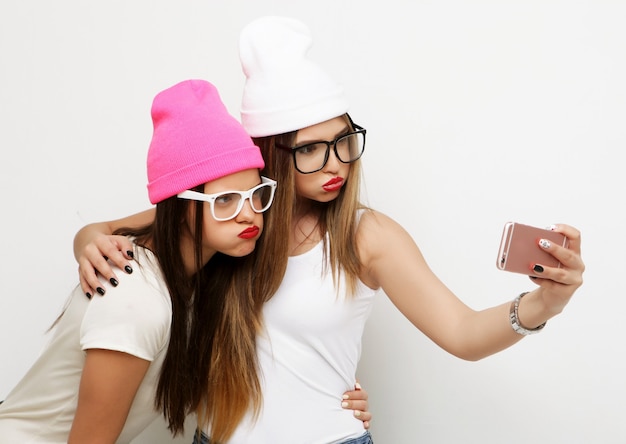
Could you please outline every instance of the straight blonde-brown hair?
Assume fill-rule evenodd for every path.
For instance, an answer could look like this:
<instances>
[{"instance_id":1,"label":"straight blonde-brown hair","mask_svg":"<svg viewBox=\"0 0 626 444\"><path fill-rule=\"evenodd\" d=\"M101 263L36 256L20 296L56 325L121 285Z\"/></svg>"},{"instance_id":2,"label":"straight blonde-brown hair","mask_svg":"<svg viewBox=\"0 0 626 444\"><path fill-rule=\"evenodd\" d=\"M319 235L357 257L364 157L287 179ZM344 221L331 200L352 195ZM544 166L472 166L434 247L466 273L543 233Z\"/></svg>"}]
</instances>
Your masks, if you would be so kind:
<instances>
[{"instance_id":1,"label":"straight blonde-brown hair","mask_svg":"<svg viewBox=\"0 0 626 444\"><path fill-rule=\"evenodd\" d=\"M260 148L266 164L262 174L278 181L273 207L266 215L264 235L269 242L263 252L259 252L257 258L261 264L275 268L272 276L261 285L262 291L260 298L263 302L269 300L279 287L286 270L289 253L290 232L298 202L295 183L296 172L291 154L287 151L276 147L277 143L284 146L294 146L297 134L297 130L279 135L252 139ZM337 198L330 202L316 205L320 210L319 228L325 246L324 255L328 250L328 259L334 281L337 283L340 271L344 272L349 295L354 293L361 269L356 240L356 234L358 222L358 211L366 208L359 200L360 192L361 170L360 159L352 163L345 185ZM341 116L353 130L351 118L346 114ZM328 233L328 245L324 235Z\"/></svg>"}]
</instances>

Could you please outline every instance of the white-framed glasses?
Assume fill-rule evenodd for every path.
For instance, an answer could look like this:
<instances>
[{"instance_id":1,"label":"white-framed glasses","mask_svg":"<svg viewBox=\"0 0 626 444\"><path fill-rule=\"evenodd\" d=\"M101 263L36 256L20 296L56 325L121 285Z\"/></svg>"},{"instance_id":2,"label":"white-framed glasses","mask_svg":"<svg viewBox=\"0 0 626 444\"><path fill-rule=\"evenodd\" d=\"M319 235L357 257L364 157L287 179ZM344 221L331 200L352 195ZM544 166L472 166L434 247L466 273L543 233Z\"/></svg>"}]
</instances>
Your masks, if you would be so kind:
<instances>
[{"instance_id":1,"label":"white-framed glasses","mask_svg":"<svg viewBox=\"0 0 626 444\"><path fill-rule=\"evenodd\" d=\"M262 183L246 191L225 191L213 194L207 194L190 190L183 191L176 196L180 198L208 202L210 205L211 213L214 219L218 221L225 221L235 218L241 211L246 200L248 200L254 212L259 213L265 212L271 205L274 197L277 182L266 177L261 177Z\"/></svg>"}]
</instances>

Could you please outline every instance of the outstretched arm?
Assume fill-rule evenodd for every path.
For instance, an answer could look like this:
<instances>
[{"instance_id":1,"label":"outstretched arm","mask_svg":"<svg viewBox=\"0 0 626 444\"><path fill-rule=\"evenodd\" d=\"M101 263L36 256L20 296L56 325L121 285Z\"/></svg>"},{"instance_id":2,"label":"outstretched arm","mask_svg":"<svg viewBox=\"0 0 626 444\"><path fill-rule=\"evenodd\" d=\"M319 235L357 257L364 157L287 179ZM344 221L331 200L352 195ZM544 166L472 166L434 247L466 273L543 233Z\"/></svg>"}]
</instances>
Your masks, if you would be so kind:
<instances>
[{"instance_id":1,"label":"outstretched arm","mask_svg":"<svg viewBox=\"0 0 626 444\"><path fill-rule=\"evenodd\" d=\"M86 357L81 379L79 391L77 409L69 436L68 443L93 444L111 444L116 442L123 428L138 388L148 369L150 362L128 354L116 351L100 349L89 349L86 353Z\"/></svg>"},{"instance_id":2,"label":"outstretched arm","mask_svg":"<svg viewBox=\"0 0 626 444\"><path fill-rule=\"evenodd\" d=\"M468 307L447 288L431 271L414 241L400 225L381 213L372 212L364 215L359 226L358 243L365 269L364 281L373 288L381 287L398 309L417 327L441 347L455 356L468 360L477 360L509 347L524 337L512 330L509 318L510 302L517 294L512 294L506 303L480 311L476 311ZM539 287L525 296L519 306L519 321L527 330L536 327L561 312L581 283L585 266L580 255L580 233L575 229L566 225L560 225L555 228L569 238L569 248L551 244L546 250L561 262L562 268L544 267L544 271L530 278Z\"/></svg>"},{"instance_id":3,"label":"outstretched arm","mask_svg":"<svg viewBox=\"0 0 626 444\"><path fill-rule=\"evenodd\" d=\"M155 216L155 210L151 209L117 220L88 224L79 230L74 239L74 254L79 266L79 277L82 290L88 297L97 293L104 294L104 288L98 280L97 272L105 279L115 285L118 280L107 259L128 273L132 273L132 267L129 261L132 257L132 244L125 236L113 236L112 233L117 229L124 227L137 227L151 223Z\"/></svg>"}]
</instances>

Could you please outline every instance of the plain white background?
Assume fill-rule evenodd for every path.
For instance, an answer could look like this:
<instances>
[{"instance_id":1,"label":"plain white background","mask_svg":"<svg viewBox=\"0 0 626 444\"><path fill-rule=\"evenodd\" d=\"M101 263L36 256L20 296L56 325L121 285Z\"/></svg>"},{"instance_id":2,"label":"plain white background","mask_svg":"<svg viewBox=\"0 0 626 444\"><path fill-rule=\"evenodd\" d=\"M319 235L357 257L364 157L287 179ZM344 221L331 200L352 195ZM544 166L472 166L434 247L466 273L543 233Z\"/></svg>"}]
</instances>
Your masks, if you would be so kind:
<instances>
[{"instance_id":1,"label":"plain white background","mask_svg":"<svg viewBox=\"0 0 626 444\"><path fill-rule=\"evenodd\" d=\"M243 81L237 54L238 31L249 21L264 14L290 15L310 24L315 42L310 56L325 66L346 88L354 121L367 128L364 201L399 221L412 234L434 271L466 303L477 310L508 301L534 285L523 276L498 271L494 265L502 226L510 220L541 226L564 221L582 230L586 281L561 316L550 321L542 334L527 338L510 349L476 363L460 361L439 349L404 319L381 292L366 330L359 378L371 395L372 429L376 443L626 443L624 333L625 291L624 149L626 145L626 3L619 1L452 1L236 1L75 1L13 0L0 3L0 182L3 198L0 225L0 399L5 396L37 356L47 330L78 278L71 248L74 233L85 223L119 217L147 208L145 157L152 130L149 111L155 93L186 78L205 78L217 85L230 111L237 116ZM163 443L172 440L158 423L134 442ZM307 405L293 405L305 415Z\"/></svg>"}]
</instances>

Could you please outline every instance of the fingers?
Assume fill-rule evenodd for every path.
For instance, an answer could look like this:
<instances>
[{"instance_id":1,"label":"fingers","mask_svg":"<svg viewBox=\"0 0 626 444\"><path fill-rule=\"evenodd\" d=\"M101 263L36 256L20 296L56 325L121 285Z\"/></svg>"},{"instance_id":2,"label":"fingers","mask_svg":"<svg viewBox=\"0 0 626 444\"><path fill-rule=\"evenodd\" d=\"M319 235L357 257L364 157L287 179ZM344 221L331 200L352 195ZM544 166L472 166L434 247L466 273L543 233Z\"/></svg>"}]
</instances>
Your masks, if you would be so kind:
<instances>
[{"instance_id":1,"label":"fingers","mask_svg":"<svg viewBox=\"0 0 626 444\"><path fill-rule=\"evenodd\" d=\"M570 226L563 224L555 226L554 230L563 234L568 238L569 244L567 248L559 246L555 246L555 249L549 250L566 268L579 269L584 272L584 264L581 257L581 232Z\"/></svg>"},{"instance_id":2,"label":"fingers","mask_svg":"<svg viewBox=\"0 0 626 444\"><path fill-rule=\"evenodd\" d=\"M94 289L91 287L87 281L82 275L79 266L79 275L80 285L83 292L88 299L91 299L94 293Z\"/></svg>"},{"instance_id":3,"label":"fingers","mask_svg":"<svg viewBox=\"0 0 626 444\"><path fill-rule=\"evenodd\" d=\"M117 236L113 235L109 236L102 235L94 239L93 243L89 245L96 247L100 255L106 257L114 265L128 273L128 268L132 269L129 259L132 259L133 255L133 245L126 236ZM103 272L106 271L96 267L99 272L108 279L115 277L114 274L108 275ZM95 255L89 257L95 258Z\"/></svg>"},{"instance_id":4,"label":"fingers","mask_svg":"<svg viewBox=\"0 0 626 444\"><path fill-rule=\"evenodd\" d=\"M107 236L103 235L96 238L84 248L78 260L79 266L79 276L81 287L89 299L94 294L104 295L105 291L104 286L99 279L98 274L104 279L108 281L114 286L118 286L118 279L112 268L112 263L129 274L133 271L128 259L132 257L132 244L125 236ZM123 250L127 254L122 254Z\"/></svg>"},{"instance_id":5,"label":"fingers","mask_svg":"<svg viewBox=\"0 0 626 444\"><path fill-rule=\"evenodd\" d=\"M568 238L569 242L569 249L579 254L581 250L581 235L580 231L573 227L565 224L559 224L552 227L553 231L558 232L564 234Z\"/></svg>"},{"instance_id":6,"label":"fingers","mask_svg":"<svg viewBox=\"0 0 626 444\"><path fill-rule=\"evenodd\" d=\"M357 410L363 412L367 411L368 409L368 402L363 400L343 400L342 402L342 406L344 409L353 410Z\"/></svg>"},{"instance_id":7,"label":"fingers","mask_svg":"<svg viewBox=\"0 0 626 444\"><path fill-rule=\"evenodd\" d=\"M364 412L357 410L354 411L354 416L358 419L359 419L364 422L363 423L364 429L369 429L372 416L370 412Z\"/></svg>"},{"instance_id":8,"label":"fingers","mask_svg":"<svg viewBox=\"0 0 626 444\"><path fill-rule=\"evenodd\" d=\"M364 428L367 429L369 428L369 423L372 418L372 414L368 410L368 405L367 401L363 400L346 400L344 399L341 404L343 409L349 410L353 410L354 417L364 422Z\"/></svg>"},{"instance_id":9,"label":"fingers","mask_svg":"<svg viewBox=\"0 0 626 444\"><path fill-rule=\"evenodd\" d=\"M94 267L89 261L82 257L79 260L79 277L82 290L89 299L96 294L104 295L105 292L104 287L98 278ZM101 258L103 263L107 262Z\"/></svg>"},{"instance_id":10,"label":"fingers","mask_svg":"<svg viewBox=\"0 0 626 444\"><path fill-rule=\"evenodd\" d=\"M368 398L368 393L367 391L360 388L357 388L357 389L350 391L345 392L343 396L344 400L350 399L351 400L359 400L367 402Z\"/></svg>"},{"instance_id":11,"label":"fingers","mask_svg":"<svg viewBox=\"0 0 626 444\"><path fill-rule=\"evenodd\" d=\"M576 288L582 284L582 274L585 268L584 264L580 255L580 232L574 228L567 225L557 225L553 229L567 236L570 243L567 248L556 244L546 239L540 239L538 242L538 247L548 252L557 259L561 263L561 267L548 267L542 264L535 264L533 269L535 276L555 281L559 283L575 286Z\"/></svg>"},{"instance_id":12,"label":"fingers","mask_svg":"<svg viewBox=\"0 0 626 444\"><path fill-rule=\"evenodd\" d=\"M341 404L343 409L354 410L354 416L362 421L365 429L369 429L369 422L371 421L372 415L369 411L368 395L367 391L362 389L358 381L355 385L355 390L344 392L343 399Z\"/></svg>"}]
</instances>

